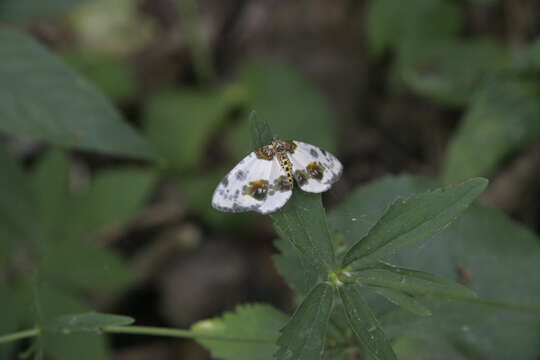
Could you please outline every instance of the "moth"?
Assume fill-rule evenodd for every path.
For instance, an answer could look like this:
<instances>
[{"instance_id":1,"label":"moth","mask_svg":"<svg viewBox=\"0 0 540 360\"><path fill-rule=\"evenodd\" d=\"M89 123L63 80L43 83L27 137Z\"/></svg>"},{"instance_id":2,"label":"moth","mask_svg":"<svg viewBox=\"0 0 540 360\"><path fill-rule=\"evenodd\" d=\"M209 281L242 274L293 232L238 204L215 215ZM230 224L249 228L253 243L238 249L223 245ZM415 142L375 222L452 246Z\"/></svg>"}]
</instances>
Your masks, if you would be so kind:
<instances>
[{"instance_id":1,"label":"moth","mask_svg":"<svg viewBox=\"0 0 540 360\"><path fill-rule=\"evenodd\" d=\"M238 212L253 211L263 214L272 213L284 206L291 196L295 182L304 191L312 193L319 193L327 191L340 178L343 167L339 160L333 155L315 146L298 141L284 141L274 138L271 144L260 148L249 154L232 169L217 186L213 195L212 204L213 208L226 212Z\"/></svg>"}]
</instances>

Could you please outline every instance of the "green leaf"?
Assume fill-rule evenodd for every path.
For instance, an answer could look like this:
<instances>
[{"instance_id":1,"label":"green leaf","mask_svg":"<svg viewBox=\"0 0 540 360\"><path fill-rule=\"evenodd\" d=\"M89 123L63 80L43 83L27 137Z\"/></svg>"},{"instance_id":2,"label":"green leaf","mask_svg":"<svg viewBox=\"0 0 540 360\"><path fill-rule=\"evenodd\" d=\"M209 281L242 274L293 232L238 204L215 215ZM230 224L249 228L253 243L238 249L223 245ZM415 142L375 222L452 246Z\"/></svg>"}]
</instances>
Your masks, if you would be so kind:
<instances>
[{"instance_id":1,"label":"green leaf","mask_svg":"<svg viewBox=\"0 0 540 360\"><path fill-rule=\"evenodd\" d=\"M312 360L321 359L325 350L326 332L334 300L334 291L333 287L326 283L319 283L307 296L298 308L293 316L282 330L278 342L279 349L276 354L276 359L281 360Z\"/></svg>"},{"instance_id":2,"label":"green leaf","mask_svg":"<svg viewBox=\"0 0 540 360\"><path fill-rule=\"evenodd\" d=\"M51 320L46 325L46 330L53 332L69 333L80 332L89 332L100 333L104 327L111 326L131 325L135 320L131 317L100 313L92 312L84 313L62 315Z\"/></svg>"},{"instance_id":3,"label":"green leaf","mask_svg":"<svg viewBox=\"0 0 540 360\"><path fill-rule=\"evenodd\" d=\"M256 305L239 305L234 313L226 313L221 317L200 321L194 324L191 329L194 335L214 336L223 340L213 340L196 337L196 341L211 351L213 357L228 360L272 360L276 347L275 342L279 333L279 329L285 325L287 318L283 313L268 305Z\"/></svg>"},{"instance_id":4,"label":"green leaf","mask_svg":"<svg viewBox=\"0 0 540 360\"><path fill-rule=\"evenodd\" d=\"M410 294L437 297L442 297L448 299L467 300L478 296L473 291L466 287L429 273L386 265L382 265L371 268L360 270L358 274L358 282L363 285L388 288L405 292Z\"/></svg>"},{"instance_id":5,"label":"green leaf","mask_svg":"<svg viewBox=\"0 0 540 360\"><path fill-rule=\"evenodd\" d=\"M499 70L507 63L508 53L498 42L487 40L472 40L467 42L461 41L456 41L443 46L426 59L425 63L404 71L403 76L406 83L419 94L439 102L452 106L461 106L469 103L482 84L485 76Z\"/></svg>"},{"instance_id":6,"label":"green leaf","mask_svg":"<svg viewBox=\"0 0 540 360\"><path fill-rule=\"evenodd\" d=\"M357 285L351 284L347 284L339 288L339 294L344 305L347 318L353 332L364 349L376 360L397 360L396 356L393 351L391 346L377 320L374 316L369 307L358 290Z\"/></svg>"},{"instance_id":7,"label":"green leaf","mask_svg":"<svg viewBox=\"0 0 540 360\"><path fill-rule=\"evenodd\" d=\"M39 210L44 224L44 232L50 239L61 238L65 235L64 229L66 216L70 213L68 208L69 202L69 180L70 160L68 155L64 152L57 150L49 150L38 161L34 167L31 176L34 192Z\"/></svg>"},{"instance_id":8,"label":"green leaf","mask_svg":"<svg viewBox=\"0 0 540 360\"><path fill-rule=\"evenodd\" d=\"M540 285L535 276L523 276L537 273L540 262L540 241L536 235L511 220L500 211L471 206L458 220L420 247L403 248L390 260L395 264L436 274L448 279L467 281L469 287L481 296L498 302L528 306L537 304L540 297ZM388 336L399 341L401 336L412 337L426 344L426 348L418 355L418 359L433 359L429 349L445 352L441 359L457 359L454 354L464 351L463 359L489 359L496 360L537 358L540 354L540 317L532 313L494 305L424 298L422 302L432 310L433 315L429 317L418 317L398 308L379 318ZM365 233L382 215L393 200L432 188L436 185L419 177L402 176L384 178L355 190L348 201L334 210L329 218L333 224L333 228L341 231L347 243L353 243L358 237L355 230ZM475 352L482 355L469 355ZM351 218L359 219L354 223ZM377 305L380 301L369 304Z\"/></svg>"},{"instance_id":9,"label":"green leaf","mask_svg":"<svg viewBox=\"0 0 540 360\"><path fill-rule=\"evenodd\" d=\"M278 64L258 63L252 63L244 66L241 72L245 106L248 111L254 110L259 118L268 122L274 135L285 140L298 140L310 143L332 152L336 150L334 116L326 98L321 91L308 81L305 75L300 73L293 68ZM253 150L250 146L250 130L248 121L241 121L237 127L231 129L228 139L229 147L237 157L243 156Z\"/></svg>"},{"instance_id":10,"label":"green leaf","mask_svg":"<svg viewBox=\"0 0 540 360\"><path fill-rule=\"evenodd\" d=\"M34 303L34 324L37 324L42 330L42 335L37 341L37 353L43 355L47 358L62 360L70 360L74 359L87 360L105 360L111 358L105 342L103 335L90 333L66 332L50 331L46 324L58 317L67 314L89 311L88 306L79 300L73 297L61 292L45 283L41 283L36 286L32 292L26 293L25 300L33 299Z\"/></svg>"},{"instance_id":11,"label":"green leaf","mask_svg":"<svg viewBox=\"0 0 540 360\"><path fill-rule=\"evenodd\" d=\"M22 22L59 16L63 13L89 0L50 0L46 1L32 0L2 0L0 3L0 22Z\"/></svg>"},{"instance_id":12,"label":"green leaf","mask_svg":"<svg viewBox=\"0 0 540 360\"><path fill-rule=\"evenodd\" d=\"M346 202L343 203L332 211L328 216L329 224L333 232L340 235L343 241L340 251L341 253L356 243L358 239L366 236L371 228L374 226L391 204L400 197L407 198L417 193L425 191L429 189L431 184L427 180L416 177L403 175L398 177L384 177L374 182L357 187L349 196Z\"/></svg>"},{"instance_id":13,"label":"green leaf","mask_svg":"<svg viewBox=\"0 0 540 360\"><path fill-rule=\"evenodd\" d=\"M35 201L30 187L25 176L22 172L17 163L11 156L4 147L4 144L0 142L0 167L2 175L0 177L0 242L3 248L0 254L0 264L8 260L13 252L15 247L25 244L27 245L37 237L37 231L40 221L36 208Z\"/></svg>"},{"instance_id":14,"label":"green leaf","mask_svg":"<svg viewBox=\"0 0 540 360\"><path fill-rule=\"evenodd\" d=\"M61 53L63 60L81 73L92 83L114 101L120 103L124 103L135 99L139 86L138 78L132 65L125 60L116 58L112 56L102 55L87 51L83 51L76 49L71 49Z\"/></svg>"},{"instance_id":15,"label":"green leaf","mask_svg":"<svg viewBox=\"0 0 540 360\"><path fill-rule=\"evenodd\" d=\"M76 73L67 67L57 58L36 42L27 36L4 27L0 27L0 59L0 119L0 130L21 137L47 141L55 144L117 155L149 159L154 159L154 155L146 142L127 124L123 121L118 113L103 96Z\"/></svg>"},{"instance_id":16,"label":"green leaf","mask_svg":"<svg viewBox=\"0 0 540 360\"><path fill-rule=\"evenodd\" d=\"M420 316L430 316L432 313L428 308L421 304L414 298L400 291L396 291L385 287L370 286L371 289L388 300L394 304L403 308L403 309Z\"/></svg>"},{"instance_id":17,"label":"green leaf","mask_svg":"<svg viewBox=\"0 0 540 360\"><path fill-rule=\"evenodd\" d=\"M489 174L511 153L526 146L540 137L540 103L538 99L540 95L540 86L536 79L524 78L516 79L498 78L487 82L483 88L474 99L449 147L444 174L444 179L448 182L459 181L468 177Z\"/></svg>"},{"instance_id":18,"label":"green leaf","mask_svg":"<svg viewBox=\"0 0 540 360\"><path fill-rule=\"evenodd\" d=\"M59 287L71 292L94 293L100 291L110 292L123 290L134 283L135 277L125 260L111 249L99 248L80 239L67 239L55 239L45 244L43 249L40 248L42 277Z\"/></svg>"},{"instance_id":19,"label":"green leaf","mask_svg":"<svg viewBox=\"0 0 540 360\"><path fill-rule=\"evenodd\" d=\"M331 237L326 220L326 215L322 203L320 194L312 194L296 190L293 194L291 198L282 209L270 215L273 221L274 226L280 237L292 243L307 260L320 267L323 274L334 268L335 260Z\"/></svg>"},{"instance_id":20,"label":"green leaf","mask_svg":"<svg viewBox=\"0 0 540 360\"><path fill-rule=\"evenodd\" d=\"M297 298L302 298L307 295L312 288L317 284L320 275L319 268L311 261L300 253L298 249L293 246L288 240L283 239L279 239L274 242L274 245L281 253L273 256L272 260L279 274L286 280L288 285L294 290Z\"/></svg>"},{"instance_id":21,"label":"green leaf","mask_svg":"<svg viewBox=\"0 0 540 360\"><path fill-rule=\"evenodd\" d=\"M176 91L160 92L148 101L144 111L144 118L145 130L149 139L171 168L178 171L184 171L200 166L204 152L211 134L217 130L217 125L224 120L226 113L230 108L228 103L221 93L216 91L200 92L174 90Z\"/></svg>"},{"instance_id":22,"label":"green leaf","mask_svg":"<svg viewBox=\"0 0 540 360\"><path fill-rule=\"evenodd\" d=\"M398 200L394 202L368 234L354 245L346 254L343 261L344 266L356 261L359 265L379 260L390 255L398 249L409 244L423 240L439 231L453 221L455 217L465 210L470 204L487 186L487 180L480 178L476 178L457 185L454 185L413 196L406 200Z\"/></svg>"},{"instance_id":23,"label":"green leaf","mask_svg":"<svg viewBox=\"0 0 540 360\"><path fill-rule=\"evenodd\" d=\"M129 168L104 171L98 174L92 182L88 190L72 199L72 220L64 226L71 228L74 234L82 234L86 232L101 230L122 224L137 213L144 203L157 180L157 173L153 170Z\"/></svg>"},{"instance_id":24,"label":"green leaf","mask_svg":"<svg viewBox=\"0 0 540 360\"><path fill-rule=\"evenodd\" d=\"M425 60L425 55L433 53L433 49L455 38L458 33L462 23L462 15L460 9L456 4L442 0L413 0L405 2L396 2L392 0L373 0L370 4L368 22L368 38L371 49L376 55L387 49L392 48L398 52L398 60L399 66L406 67Z\"/></svg>"}]
</instances>

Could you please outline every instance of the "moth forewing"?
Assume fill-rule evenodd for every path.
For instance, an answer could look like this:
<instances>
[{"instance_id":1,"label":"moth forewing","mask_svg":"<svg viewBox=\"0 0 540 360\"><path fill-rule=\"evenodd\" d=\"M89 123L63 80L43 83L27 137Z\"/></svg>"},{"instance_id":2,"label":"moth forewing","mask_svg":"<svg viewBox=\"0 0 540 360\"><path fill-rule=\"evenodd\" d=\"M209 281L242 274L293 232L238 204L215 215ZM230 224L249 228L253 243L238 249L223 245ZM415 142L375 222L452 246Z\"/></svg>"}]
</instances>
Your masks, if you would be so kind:
<instances>
[{"instance_id":1,"label":"moth forewing","mask_svg":"<svg viewBox=\"0 0 540 360\"><path fill-rule=\"evenodd\" d=\"M265 214L275 211L284 205L292 193L292 187L286 188L282 186L278 189L276 184L285 174L275 158L267 159L260 158L255 152L251 153L232 169L220 183L214 192L212 203L213 207L218 210L228 212L237 212L254 211Z\"/></svg>"}]
</instances>

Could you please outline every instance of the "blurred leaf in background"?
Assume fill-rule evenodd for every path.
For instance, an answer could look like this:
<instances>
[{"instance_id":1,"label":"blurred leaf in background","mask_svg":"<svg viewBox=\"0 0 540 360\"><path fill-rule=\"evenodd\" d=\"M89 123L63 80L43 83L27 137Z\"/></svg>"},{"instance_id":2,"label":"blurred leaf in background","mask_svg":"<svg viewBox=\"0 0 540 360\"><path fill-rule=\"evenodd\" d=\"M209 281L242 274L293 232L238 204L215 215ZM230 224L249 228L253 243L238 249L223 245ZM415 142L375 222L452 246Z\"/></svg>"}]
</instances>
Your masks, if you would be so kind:
<instances>
[{"instance_id":1,"label":"blurred leaf in background","mask_svg":"<svg viewBox=\"0 0 540 360\"><path fill-rule=\"evenodd\" d=\"M538 100L540 96L540 83L534 79L496 77L488 81L473 100L457 133L450 144L447 154L447 162L444 171L444 179L448 182L458 181L472 176L491 173L507 155L529 144L540 136L540 104Z\"/></svg>"},{"instance_id":2,"label":"blurred leaf in background","mask_svg":"<svg viewBox=\"0 0 540 360\"><path fill-rule=\"evenodd\" d=\"M219 91L196 92L189 90L171 90L155 94L145 105L144 118L145 131L149 140L166 160L169 168L179 173L201 168L204 152L209 144L210 136L215 133L221 123L225 120L225 116L230 107L223 93Z\"/></svg>"},{"instance_id":3,"label":"blurred leaf in background","mask_svg":"<svg viewBox=\"0 0 540 360\"><path fill-rule=\"evenodd\" d=\"M103 152L111 154L152 159L154 154L144 139L137 134L121 117L104 96L78 74L67 67L55 56L29 37L9 29L0 27L0 56L2 60L0 66L0 129L10 134L26 138L44 140L56 144Z\"/></svg>"},{"instance_id":4,"label":"blurred leaf in background","mask_svg":"<svg viewBox=\"0 0 540 360\"><path fill-rule=\"evenodd\" d=\"M369 45L374 55L379 55L386 50L392 50L396 52L398 69L406 69L417 64L433 54L434 49L441 49L457 35L462 25L463 17L460 7L456 3L443 0L415 0L404 2L398 2L391 0L372 0L370 3L369 16L367 24Z\"/></svg>"},{"instance_id":5,"label":"blurred leaf in background","mask_svg":"<svg viewBox=\"0 0 540 360\"><path fill-rule=\"evenodd\" d=\"M113 101L120 104L130 102L136 97L140 84L132 65L125 60L113 56L97 54L93 52L73 48L60 53L64 61L77 70Z\"/></svg>"},{"instance_id":6,"label":"blurred leaf in background","mask_svg":"<svg viewBox=\"0 0 540 360\"><path fill-rule=\"evenodd\" d=\"M138 11L138 2L131 0L93 0L75 11L70 16L76 43L82 48L95 54L104 54L118 56L129 55L149 44L157 36L157 26L152 18Z\"/></svg>"},{"instance_id":7,"label":"blurred leaf in background","mask_svg":"<svg viewBox=\"0 0 540 360\"><path fill-rule=\"evenodd\" d=\"M336 148L335 137L337 133L332 112L325 96L299 72L293 68L284 65L267 63L252 63L246 65L241 69L239 78L245 94L245 106L248 111L255 110L260 118L266 120L278 137L303 141L314 144L326 150L334 152ZM250 135L247 122L241 122L239 126L233 129L229 138L229 147L238 158L242 157L254 150L250 148Z\"/></svg>"},{"instance_id":8,"label":"blurred leaf in background","mask_svg":"<svg viewBox=\"0 0 540 360\"><path fill-rule=\"evenodd\" d=\"M99 247L89 241L88 236L92 232L120 224L135 214L147 198L156 178L154 173L148 170L116 169L98 175L82 193L73 194L70 188L70 159L64 152L53 150L43 154L29 176L21 172L6 152L0 153L4 171L2 178L9 187L9 196L1 197L10 202L0 204L0 213L7 215L2 218L10 221L0 227L9 238L1 238L3 246L7 248L6 240L17 240L9 254L0 265L18 272L11 279L9 288L2 283L2 291L9 291L16 296L3 301L17 301L20 311L12 312L12 308L2 308L2 313L9 312L17 316L1 315L6 319L5 326L19 325L29 327L39 324L45 325L48 320L62 314L89 310L83 295L99 292L122 291L134 282L134 277L124 260L108 249ZM59 359L72 359L82 347L86 353L77 357L92 359L108 359L104 338L100 335L87 336L68 332L52 333L45 331L44 336L38 340L38 347L34 350ZM30 256L21 263L21 256Z\"/></svg>"},{"instance_id":9,"label":"blurred leaf in background","mask_svg":"<svg viewBox=\"0 0 540 360\"><path fill-rule=\"evenodd\" d=\"M406 84L419 94L435 101L452 106L464 106L471 102L474 95L482 85L485 77L503 68L508 63L508 54L501 44L495 41L485 39L483 40L478 39L467 41L457 41L448 44L440 49L424 63L415 68L411 68L403 72L403 77Z\"/></svg>"}]
</instances>

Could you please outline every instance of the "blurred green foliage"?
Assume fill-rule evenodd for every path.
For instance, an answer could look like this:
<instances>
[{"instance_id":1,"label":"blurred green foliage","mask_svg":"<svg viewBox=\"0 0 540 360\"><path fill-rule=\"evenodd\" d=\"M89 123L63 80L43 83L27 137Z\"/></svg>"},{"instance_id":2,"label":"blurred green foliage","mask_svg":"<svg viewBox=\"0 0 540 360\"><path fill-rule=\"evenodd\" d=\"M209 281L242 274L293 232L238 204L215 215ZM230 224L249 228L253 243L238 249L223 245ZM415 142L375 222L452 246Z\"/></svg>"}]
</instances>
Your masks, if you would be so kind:
<instances>
[{"instance_id":1,"label":"blurred green foliage","mask_svg":"<svg viewBox=\"0 0 540 360\"><path fill-rule=\"evenodd\" d=\"M537 89L540 84L540 78L536 75L540 56L536 42L526 49L512 50L500 40L493 38L462 36L465 20L463 3L441 0L417 0L400 3L389 0L371 0L368 24L369 43L374 54L379 55L386 50L395 54L394 71L403 84L419 94L436 102L463 109L465 114L458 131L450 146L442 176L449 182L463 180L472 176L489 175L499 167L508 156L535 141L540 135L539 125L540 112ZM494 6L498 1L477 1L480 6Z\"/></svg>"},{"instance_id":2,"label":"blurred green foliage","mask_svg":"<svg viewBox=\"0 0 540 360\"><path fill-rule=\"evenodd\" d=\"M28 352L49 359L107 359L112 356L101 331L104 326L129 324L132 320L109 315L72 315L89 311L88 295L125 291L138 280L121 256L94 241L100 234L131 221L143 208L161 179L177 182L190 211L215 232L246 230L257 215L220 214L209 207L212 192L226 170L253 149L246 114L254 110L271 124L276 136L310 142L335 153L338 149L334 117L325 96L302 74L284 63L246 62L225 85L209 81L197 87L171 87L157 91L142 102L142 131L137 131L122 118L108 99L123 105L137 100L141 89L134 69L126 65L126 58L145 47L156 35L155 24L130 1L95 0L68 16L77 46L59 51L59 57L21 32L0 24L0 128L8 137L37 140L50 146L29 166L8 149L6 140L0 144L0 336L33 326L43 330ZM240 306L234 313L196 323L188 333L219 358L244 359L300 358L348 359L358 353L380 359L425 359L482 359L537 358L540 321L538 314L539 282L534 278L540 258L538 237L495 210L473 206L456 223L450 224L484 186L477 181L430 192L441 183L410 176L382 179L354 190L346 201L326 216L320 197L297 192L281 213L272 216L280 238L275 244L281 253L273 258L277 269L294 291L299 308L291 319L267 305ZM508 49L499 39L462 37L466 13L461 2L440 0L371 0L367 32L374 57L390 51L395 57L393 74L415 92L445 106L464 110L464 117L450 145L442 182L452 182L493 172L511 154L539 137L540 43L517 51ZM394 248L430 236L431 240L419 247L404 248L390 260L397 265L437 274L428 278L426 273L395 268L362 269L356 283L342 286L338 299L334 290L353 268L328 274L344 256L354 261L371 255L358 241L363 238L376 248L385 238ZM0 23L16 23L57 16L84 1L3 0L0 4ZM79 161L69 150L83 150L143 160L136 166L93 170L80 181L72 171ZM0 358L6 358L14 351L12 344L0 344ZM458 279L482 297L472 302L469 289L453 283ZM495 6L496 0L476 0L477 6ZM146 162L161 159L160 168Z\"/></svg>"}]
</instances>

